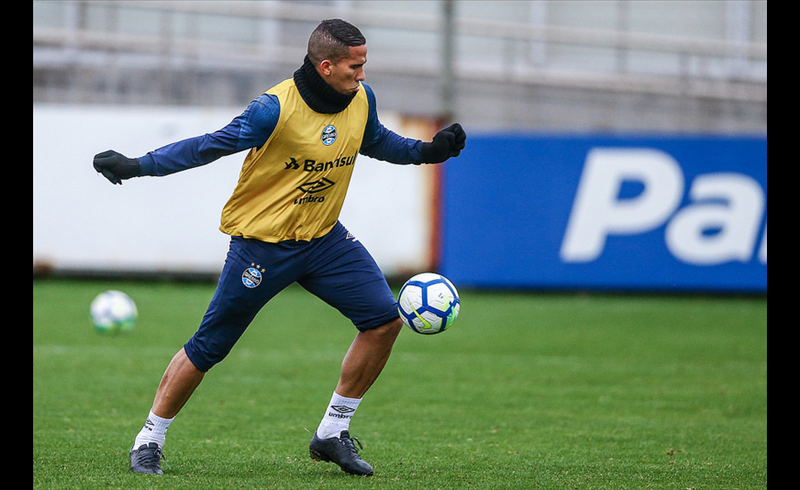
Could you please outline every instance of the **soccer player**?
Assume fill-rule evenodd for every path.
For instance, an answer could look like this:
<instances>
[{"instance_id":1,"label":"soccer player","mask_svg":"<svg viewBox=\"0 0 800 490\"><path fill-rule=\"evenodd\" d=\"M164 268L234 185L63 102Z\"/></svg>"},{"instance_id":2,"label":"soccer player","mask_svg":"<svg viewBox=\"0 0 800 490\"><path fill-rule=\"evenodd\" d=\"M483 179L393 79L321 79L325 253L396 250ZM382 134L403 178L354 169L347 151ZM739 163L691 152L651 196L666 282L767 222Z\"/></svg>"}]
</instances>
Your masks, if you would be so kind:
<instances>
[{"instance_id":1,"label":"soccer player","mask_svg":"<svg viewBox=\"0 0 800 490\"><path fill-rule=\"evenodd\" d=\"M248 149L236 188L222 211L220 230L231 236L229 250L215 293L196 333L180 349L166 368L147 418L130 451L130 469L135 472L160 474L167 428L213 365L223 360L260 309L280 291L295 282L337 309L353 322L358 332L342 362L340 378L308 449L313 460L334 462L346 473L371 476L374 468L360 457L349 432L350 421L364 395L382 371L402 324L397 312L395 299L381 271L363 245L345 229L338 219L358 153L397 164L439 163L458 155L465 146L466 134L458 123L440 130L429 143L403 137L384 127L377 118L375 95L365 81L364 66L367 61L366 39L356 27L340 19L323 20L311 34L304 63L294 74L251 102L241 115L216 132L172 143L138 158L128 158L110 149L94 156L93 167L115 185L135 176L161 176L204 165L224 156Z\"/></svg>"}]
</instances>

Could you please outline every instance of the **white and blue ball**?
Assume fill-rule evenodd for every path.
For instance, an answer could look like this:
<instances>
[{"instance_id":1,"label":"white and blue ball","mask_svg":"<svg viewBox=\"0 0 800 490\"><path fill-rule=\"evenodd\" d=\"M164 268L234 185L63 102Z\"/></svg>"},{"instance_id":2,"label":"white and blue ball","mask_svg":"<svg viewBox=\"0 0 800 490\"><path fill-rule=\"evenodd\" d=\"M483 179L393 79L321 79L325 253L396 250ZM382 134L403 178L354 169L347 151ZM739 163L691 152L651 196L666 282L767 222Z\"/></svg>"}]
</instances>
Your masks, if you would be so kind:
<instances>
[{"instance_id":1,"label":"white and blue ball","mask_svg":"<svg viewBox=\"0 0 800 490\"><path fill-rule=\"evenodd\" d=\"M135 303L128 295L120 291L114 290L108 290L96 296L92 302L90 308L90 316L96 330L103 333L112 333L122 331L127 331L132 329L138 317L138 311Z\"/></svg>"},{"instance_id":2,"label":"white and blue ball","mask_svg":"<svg viewBox=\"0 0 800 490\"><path fill-rule=\"evenodd\" d=\"M460 309L460 297L454 285L445 277L436 273L427 272L413 276L402 286L398 298L398 310L403 323L416 333L425 334L434 334L442 332L451 326L456 319Z\"/></svg>"}]
</instances>

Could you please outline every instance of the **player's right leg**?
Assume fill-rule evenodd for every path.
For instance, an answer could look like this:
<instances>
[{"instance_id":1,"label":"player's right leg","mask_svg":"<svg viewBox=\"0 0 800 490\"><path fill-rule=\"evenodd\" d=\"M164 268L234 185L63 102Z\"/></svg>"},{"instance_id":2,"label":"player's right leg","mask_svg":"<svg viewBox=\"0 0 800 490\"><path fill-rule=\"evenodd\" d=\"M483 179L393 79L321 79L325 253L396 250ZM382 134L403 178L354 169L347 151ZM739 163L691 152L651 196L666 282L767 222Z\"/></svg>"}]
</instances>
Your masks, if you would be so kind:
<instances>
[{"instance_id":1,"label":"player's right leg","mask_svg":"<svg viewBox=\"0 0 800 490\"><path fill-rule=\"evenodd\" d=\"M343 359L339 380L330 402L309 446L311 457L316 460L334 462L345 472L360 475L373 475L373 467L359 457L355 439L350 437L350 422L364 395L376 380L386 364L395 341L402 328L394 296L377 264L362 244L338 223L331 232L310 248L313 254L308 275L299 281L302 286L338 310L354 323L359 332Z\"/></svg>"},{"instance_id":2,"label":"player's right leg","mask_svg":"<svg viewBox=\"0 0 800 490\"><path fill-rule=\"evenodd\" d=\"M355 408L341 410L345 407L357 407L364 395L379 376L389 357L394 343L402 327L402 321L398 318L378 328L360 331L346 354L342 363L340 378L325 417L313 436L309 446L311 457L316 460L336 463L345 472L358 475L373 475L373 467L361 458L356 443L360 445L357 439L350 437L349 422ZM330 432L322 435L322 427ZM327 420L331 415L335 416L331 420ZM338 397L340 401L333 401ZM344 419L336 417L348 417Z\"/></svg>"}]
</instances>

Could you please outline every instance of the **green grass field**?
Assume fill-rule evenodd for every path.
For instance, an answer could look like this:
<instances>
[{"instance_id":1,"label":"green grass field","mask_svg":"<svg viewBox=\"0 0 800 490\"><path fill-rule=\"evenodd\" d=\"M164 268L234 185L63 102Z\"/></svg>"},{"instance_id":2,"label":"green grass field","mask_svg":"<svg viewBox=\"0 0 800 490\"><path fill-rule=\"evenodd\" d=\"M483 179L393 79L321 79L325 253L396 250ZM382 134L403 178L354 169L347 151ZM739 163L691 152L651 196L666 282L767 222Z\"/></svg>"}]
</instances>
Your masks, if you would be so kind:
<instances>
[{"instance_id":1,"label":"green grass field","mask_svg":"<svg viewBox=\"0 0 800 490\"><path fill-rule=\"evenodd\" d=\"M365 444L361 455L375 467L375 477L348 476L331 464L312 462L307 446L335 386L341 360L356 330L335 311L296 286L282 293L261 312L229 357L213 369L168 431L163 476L132 474L128 469L128 451L148 412L159 378L172 356L193 333L214 291L210 284L46 280L33 283L33 487L41 489L362 489L693 489L700 490L765 489L767 485L767 298L495 293L462 290L462 309L458 321L444 334L427 337L403 330L387 368L359 408L350 430ZM88 306L95 294L113 288L128 292L139 305L140 318L133 332L115 336L96 334L88 319Z\"/></svg>"}]
</instances>

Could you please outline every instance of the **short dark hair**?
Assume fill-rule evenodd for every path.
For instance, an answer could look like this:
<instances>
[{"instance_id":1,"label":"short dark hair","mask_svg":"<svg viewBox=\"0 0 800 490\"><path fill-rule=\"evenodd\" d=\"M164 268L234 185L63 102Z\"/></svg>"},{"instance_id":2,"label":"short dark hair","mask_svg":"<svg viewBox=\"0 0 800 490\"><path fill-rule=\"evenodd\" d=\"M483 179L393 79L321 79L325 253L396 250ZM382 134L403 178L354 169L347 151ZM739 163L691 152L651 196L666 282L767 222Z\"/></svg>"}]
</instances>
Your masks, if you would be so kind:
<instances>
[{"instance_id":1,"label":"short dark hair","mask_svg":"<svg viewBox=\"0 0 800 490\"><path fill-rule=\"evenodd\" d=\"M341 19L329 19L322 21L312 33L309 39L307 53L310 60L315 66L326 59L336 62L348 56L349 52L349 47L360 46L366 44L366 40L360 30L351 24Z\"/></svg>"}]
</instances>

